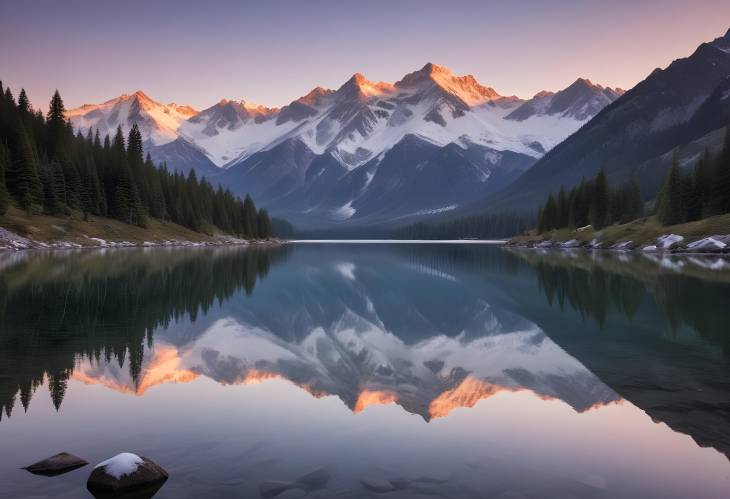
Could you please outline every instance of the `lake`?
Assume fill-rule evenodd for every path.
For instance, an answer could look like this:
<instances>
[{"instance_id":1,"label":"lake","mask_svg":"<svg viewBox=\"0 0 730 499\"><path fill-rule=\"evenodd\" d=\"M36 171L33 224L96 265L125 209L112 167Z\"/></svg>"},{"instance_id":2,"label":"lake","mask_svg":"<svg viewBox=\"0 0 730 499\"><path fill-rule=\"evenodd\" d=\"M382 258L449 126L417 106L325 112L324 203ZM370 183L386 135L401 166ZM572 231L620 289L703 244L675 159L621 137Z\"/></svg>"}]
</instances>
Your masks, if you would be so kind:
<instances>
[{"instance_id":1,"label":"lake","mask_svg":"<svg viewBox=\"0 0 730 499\"><path fill-rule=\"evenodd\" d=\"M299 497L474 498L729 498L730 494L730 262L719 258L522 250L479 244L311 244L263 248L142 249L0 253L0 498L91 498L84 485L93 465L125 450L149 457L171 474L155 498ZM63 450L81 456L93 464L56 477L35 476L19 468Z\"/></svg>"}]
</instances>

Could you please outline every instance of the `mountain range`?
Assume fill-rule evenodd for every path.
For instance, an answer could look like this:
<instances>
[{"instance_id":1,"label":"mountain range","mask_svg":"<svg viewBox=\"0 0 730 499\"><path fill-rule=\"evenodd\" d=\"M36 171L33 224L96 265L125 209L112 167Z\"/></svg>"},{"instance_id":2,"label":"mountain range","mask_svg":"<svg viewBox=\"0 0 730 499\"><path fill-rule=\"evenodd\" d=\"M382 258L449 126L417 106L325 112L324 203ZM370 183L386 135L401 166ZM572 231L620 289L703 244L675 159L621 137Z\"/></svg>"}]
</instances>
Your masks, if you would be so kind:
<instances>
[{"instance_id":1,"label":"mountain range","mask_svg":"<svg viewBox=\"0 0 730 499\"><path fill-rule=\"evenodd\" d=\"M480 199L510 184L548 151L580 127L624 92L580 79L557 93L542 91L529 100L501 95L491 87L482 85L472 76L455 76L447 68L429 63L394 83L372 82L357 73L336 90L317 88L280 109L225 99L202 111L173 103L161 104L140 91L98 104L88 104L67 113L77 130L99 130L102 136L121 126L125 131L137 122L154 161L166 162L169 168L186 172L192 169L240 195L249 193L276 216L283 216L301 225L371 224L402 221L448 211Z\"/></svg>"},{"instance_id":2,"label":"mountain range","mask_svg":"<svg viewBox=\"0 0 730 499\"><path fill-rule=\"evenodd\" d=\"M281 109L225 99L202 111L175 104L160 104L140 92L72 110L68 115L77 130L98 129L103 134L137 121L153 159L166 162L170 168L185 171L192 169L240 195L248 193L275 215L285 217L301 228L404 225L429 217L451 218L474 213L533 212L549 193L573 186L603 168L612 184L636 177L646 200L654 197L676 152L682 166L689 166L707 149L714 153L722 144L724 127L730 124L730 31L723 36L699 46L693 54L654 71L628 92L601 86L581 78L560 92L543 91L526 100L501 94L470 76L457 76L444 67L430 63L392 83L370 81L357 73L335 90L318 87Z\"/></svg>"}]
</instances>

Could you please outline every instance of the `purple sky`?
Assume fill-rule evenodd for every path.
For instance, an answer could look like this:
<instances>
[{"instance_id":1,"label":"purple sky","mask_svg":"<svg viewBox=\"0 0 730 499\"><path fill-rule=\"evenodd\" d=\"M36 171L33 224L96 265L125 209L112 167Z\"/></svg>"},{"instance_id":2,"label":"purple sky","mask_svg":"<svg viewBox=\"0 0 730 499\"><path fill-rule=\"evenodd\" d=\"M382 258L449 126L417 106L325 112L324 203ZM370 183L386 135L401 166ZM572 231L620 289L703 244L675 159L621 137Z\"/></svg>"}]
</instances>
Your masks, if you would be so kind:
<instances>
[{"instance_id":1,"label":"purple sky","mask_svg":"<svg viewBox=\"0 0 730 499\"><path fill-rule=\"evenodd\" d=\"M53 89L58 87L68 107L98 102L142 88L153 99L204 108L225 97L280 107L318 85L335 89L356 71L373 80L394 81L429 61L450 67L457 74L470 74L503 94L529 97L541 89L559 90L581 76L606 85L630 88L656 67L664 67L675 58L689 55L698 44L724 34L730 26L730 0L712 0L518 1L328 1L165 1L1 0L0 11L0 79L17 94L22 85L33 103L45 109Z\"/></svg>"}]
</instances>

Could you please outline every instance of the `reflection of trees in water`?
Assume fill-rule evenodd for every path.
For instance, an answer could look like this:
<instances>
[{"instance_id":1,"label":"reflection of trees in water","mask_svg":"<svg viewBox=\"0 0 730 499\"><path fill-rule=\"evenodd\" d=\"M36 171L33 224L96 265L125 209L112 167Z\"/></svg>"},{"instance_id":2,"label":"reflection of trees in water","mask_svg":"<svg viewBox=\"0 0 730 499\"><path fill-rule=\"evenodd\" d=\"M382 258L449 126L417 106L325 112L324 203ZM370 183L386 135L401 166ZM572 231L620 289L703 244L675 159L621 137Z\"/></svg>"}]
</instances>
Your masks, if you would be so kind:
<instances>
[{"instance_id":1,"label":"reflection of trees in water","mask_svg":"<svg viewBox=\"0 0 730 499\"><path fill-rule=\"evenodd\" d=\"M697 275L662 268L658 263L641 257L621 260L610 253L597 258L588 253L539 252L530 250L491 251L479 246L460 245L425 248L405 245L400 250L409 260L438 270L457 274L465 269L472 274L504 278L509 284L524 279L536 279L540 292L551 306L564 310L568 307L577 312L584 320L592 320L602 328L610 314L614 313L632 321L644 307L656 317L656 329L666 328L667 336L675 336L683 326L690 327L711 344L723 346L726 355L730 356L730 329L727 325L730 318L730 283L716 271L700 271Z\"/></svg>"},{"instance_id":2,"label":"reflection of trees in water","mask_svg":"<svg viewBox=\"0 0 730 499\"><path fill-rule=\"evenodd\" d=\"M556 301L562 312L567 303L580 314L583 319L592 318L601 328L605 323L609 311L618 311L631 320L639 308L644 288L640 281L632 278L610 273L599 267L595 266L589 270L557 264L540 260L535 267L539 289L544 293L550 306Z\"/></svg>"},{"instance_id":3,"label":"reflection of trees in water","mask_svg":"<svg viewBox=\"0 0 730 499\"><path fill-rule=\"evenodd\" d=\"M658 314L656 326L667 325L667 334L674 338L683 326L690 327L709 343L722 346L726 354L730 353L730 332L727 325L730 312L730 287L727 283L707 280L662 269L652 263L643 261L631 263L617 262L611 259L599 260L585 259L577 263L550 254L531 260L537 273L538 286L551 306L556 302L562 311L567 303L585 319L590 317L602 328L610 311L618 312L630 320L636 315L643 300L656 305Z\"/></svg>"},{"instance_id":4,"label":"reflection of trees in water","mask_svg":"<svg viewBox=\"0 0 730 499\"><path fill-rule=\"evenodd\" d=\"M18 397L25 411L33 394L46 378L54 406L59 409L68 381L80 356L99 362L116 360L121 368L128 359L133 382L138 383L146 346L152 347L154 328L168 326L171 321L188 317L194 322L199 312L205 313L217 302L222 303L241 290L250 296L257 280L266 276L272 263L285 256L286 248L225 248L217 249L140 251L132 250L86 255L71 254L55 258L44 255L31 259L0 274L0 413L9 417Z\"/></svg>"},{"instance_id":5,"label":"reflection of trees in water","mask_svg":"<svg viewBox=\"0 0 730 499\"><path fill-rule=\"evenodd\" d=\"M730 358L730 286L701 280L675 274L663 274L657 277L657 281L653 288L653 292L657 303L665 313L673 331L677 331L681 326L686 325L694 329L705 339L711 343L722 345L726 357Z\"/></svg>"}]
</instances>

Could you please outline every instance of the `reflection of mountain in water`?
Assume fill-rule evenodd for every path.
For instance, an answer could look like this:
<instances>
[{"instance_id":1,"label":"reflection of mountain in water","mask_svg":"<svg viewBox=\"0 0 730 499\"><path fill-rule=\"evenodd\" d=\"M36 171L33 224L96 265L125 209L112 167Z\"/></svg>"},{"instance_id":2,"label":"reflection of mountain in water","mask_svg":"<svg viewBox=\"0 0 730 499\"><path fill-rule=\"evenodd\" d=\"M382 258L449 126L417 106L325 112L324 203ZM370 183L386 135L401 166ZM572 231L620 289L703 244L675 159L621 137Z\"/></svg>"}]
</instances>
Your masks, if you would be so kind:
<instances>
[{"instance_id":1,"label":"reflection of mountain in water","mask_svg":"<svg viewBox=\"0 0 730 499\"><path fill-rule=\"evenodd\" d=\"M106 363L126 364L131 377L136 382L142 367L145 345L153 345L153 329L166 327L173 320L188 317L194 322L200 313L204 314L217 302L221 302L240 292L251 293L257 279L266 275L271 261L280 257L282 249L266 250L230 248L211 250L133 250L27 254L22 257L7 255L13 260L0 275L0 412L10 416L17 396L26 411L34 390L47 378L53 402L57 409L61 404L69 378L79 357Z\"/></svg>"},{"instance_id":2,"label":"reflection of mountain in water","mask_svg":"<svg viewBox=\"0 0 730 499\"><path fill-rule=\"evenodd\" d=\"M87 254L77 260L48 256L4 267L0 292L2 327L0 336L0 402L9 416L17 393L26 409L31 394L47 374L55 405L60 405L68 377L139 395L160 383L186 382L203 375L224 384L252 383L274 377L287 379L316 396L335 395L355 412L374 404L394 403L428 420L449 414L455 407L468 407L501 391L529 390L539 397L561 399L579 412L623 398L700 443L730 454L728 330L730 303L727 274L713 273L694 263L668 265L643 258L565 252L544 254L469 246L309 246L267 252L246 250ZM268 267L285 254L286 262Z\"/></svg>"},{"instance_id":3,"label":"reflection of mountain in water","mask_svg":"<svg viewBox=\"0 0 730 499\"><path fill-rule=\"evenodd\" d=\"M260 260L270 253L252 252L165 254L160 262L140 260L109 265L104 262L86 262L87 267L121 269L115 272L68 280L68 272L42 283L42 292L19 284L24 273L17 269L8 298L13 304L24 303L50 311L43 314L41 342L33 357L47 360L28 379L37 386L48 373L56 406L60 405L69 375L85 383L100 383L124 392L140 394L156 384L189 381L202 374L224 384L249 383L272 377L287 379L317 396L336 395L357 412L372 404L394 402L426 419L447 415L454 407L469 406L500 391L530 390L541 397L561 399L579 411L618 399L615 394L572 358L566 355L535 326L518 315L491 305L478 288L428 262L403 261L402 255L379 251L348 251L348 259L333 258L330 251L300 248L290 253L287 263L268 272ZM29 328L28 310L6 315L4 320L17 332ZM47 355L48 345L59 340L68 342L64 357ZM238 288L262 274L268 274L247 297ZM6 401L17 391L33 393L20 382L6 384ZM29 358L17 350L13 358ZM3 335L11 343L18 335ZM27 366L15 372L28 372Z\"/></svg>"},{"instance_id":4,"label":"reflection of mountain in water","mask_svg":"<svg viewBox=\"0 0 730 499\"><path fill-rule=\"evenodd\" d=\"M505 288L508 293L522 293L527 317L537 322L555 342L623 397L644 410L654 421L662 421L675 430L690 435L700 446L713 446L730 458L730 328L730 273L706 270L716 266L717 257L665 257L657 261L642 256L559 252L538 253L518 251L516 255L536 270L538 286L545 298L513 286Z\"/></svg>"}]
</instances>

